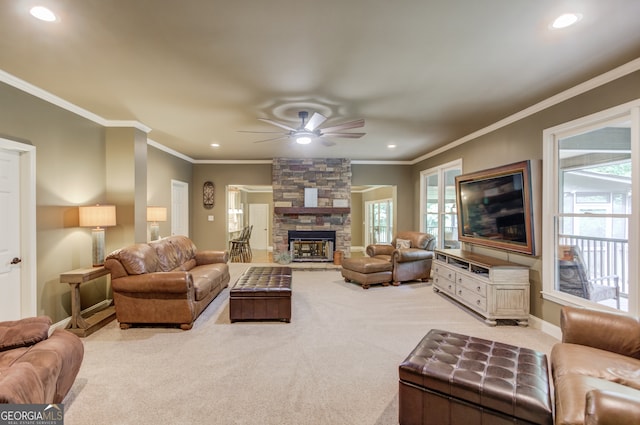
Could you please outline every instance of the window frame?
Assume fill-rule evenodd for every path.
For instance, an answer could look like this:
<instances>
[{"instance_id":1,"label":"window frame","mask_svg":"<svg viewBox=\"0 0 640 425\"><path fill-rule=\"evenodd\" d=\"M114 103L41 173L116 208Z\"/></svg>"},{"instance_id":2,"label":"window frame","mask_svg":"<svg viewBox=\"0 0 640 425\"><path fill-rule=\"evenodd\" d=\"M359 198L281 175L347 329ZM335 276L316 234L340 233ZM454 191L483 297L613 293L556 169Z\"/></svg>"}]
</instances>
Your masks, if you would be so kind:
<instances>
[{"instance_id":1,"label":"window frame","mask_svg":"<svg viewBox=\"0 0 640 425\"><path fill-rule=\"evenodd\" d=\"M629 258L638 258L640 244L640 177L640 143L640 98L633 101L580 118L543 130L543 158L542 197L543 208L542 227L544 237L542 243L542 295L543 299L562 305L576 305L598 310L610 310L631 315L638 315L640 304L640 281L630 280L628 307L627 312L598 304L594 302L569 295L555 289L556 236L556 223L555 218L559 213L559 193L558 144L559 140L574 134L595 130L611 122L618 122L623 119L630 122L632 176L636 175L631 184L632 192L638 194L631 201L631 214L629 218L629 231L628 235L629 251ZM638 261L629 261L628 276L638 276L640 267Z\"/></svg>"},{"instance_id":2,"label":"window frame","mask_svg":"<svg viewBox=\"0 0 640 425\"><path fill-rule=\"evenodd\" d=\"M365 246L375 243L391 243L395 233L394 223L395 219L394 216L395 214L393 198L385 198L383 199L373 200L365 202L365 233L364 231ZM378 206L381 204L387 204L387 208L389 212L389 215L386 220L388 231L390 238L388 242L372 241L370 236L371 230L371 225L374 218L371 215L370 210L372 206Z\"/></svg>"},{"instance_id":3,"label":"window frame","mask_svg":"<svg viewBox=\"0 0 640 425\"><path fill-rule=\"evenodd\" d=\"M446 186L441 183L445 181L445 176L446 172L455 169L459 169L461 175L463 172L463 162L461 157L457 159L447 162L420 172L420 225L419 227L421 232L427 232L425 225L427 212L426 207L427 197L426 199L427 178L436 174L438 178L438 224L439 232L442 231L440 220L448 213L444 210L444 201L446 197ZM437 244L435 248L444 249L444 237L436 237ZM454 201L456 205L457 212L457 197Z\"/></svg>"}]
</instances>

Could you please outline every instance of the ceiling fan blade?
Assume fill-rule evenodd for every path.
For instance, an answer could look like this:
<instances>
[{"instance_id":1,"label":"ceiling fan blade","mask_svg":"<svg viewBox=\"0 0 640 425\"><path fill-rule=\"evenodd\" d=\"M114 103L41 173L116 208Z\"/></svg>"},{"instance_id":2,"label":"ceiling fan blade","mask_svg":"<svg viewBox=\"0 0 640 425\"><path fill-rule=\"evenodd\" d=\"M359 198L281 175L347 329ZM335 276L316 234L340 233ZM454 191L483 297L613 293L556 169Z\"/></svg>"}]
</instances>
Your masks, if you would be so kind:
<instances>
[{"instance_id":1,"label":"ceiling fan blade","mask_svg":"<svg viewBox=\"0 0 640 425\"><path fill-rule=\"evenodd\" d=\"M284 135L276 137L267 139L256 141L253 143L259 143L276 141L288 139L290 137L286 135Z\"/></svg>"},{"instance_id":2,"label":"ceiling fan blade","mask_svg":"<svg viewBox=\"0 0 640 425\"><path fill-rule=\"evenodd\" d=\"M304 127L306 130L313 131L323 123L325 122L327 118L320 114L316 112L314 112L310 119L307 121Z\"/></svg>"},{"instance_id":3,"label":"ceiling fan blade","mask_svg":"<svg viewBox=\"0 0 640 425\"><path fill-rule=\"evenodd\" d=\"M237 132L246 133L250 133L269 134L281 134L284 132L280 131L253 131L243 130L239 130Z\"/></svg>"},{"instance_id":4,"label":"ceiling fan blade","mask_svg":"<svg viewBox=\"0 0 640 425\"><path fill-rule=\"evenodd\" d=\"M296 131L296 129L294 128L269 119L258 118L259 120L279 127L285 129L289 131Z\"/></svg>"},{"instance_id":5,"label":"ceiling fan blade","mask_svg":"<svg viewBox=\"0 0 640 425\"><path fill-rule=\"evenodd\" d=\"M365 135L367 134L365 133L340 133L333 132L329 133L323 133L323 136L337 137L344 138L360 138Z\"/></svg>"},{"instance_id":6,"label":"ceiling fan blade","mask_svg":"<svg viewBox=\"0 0 640 425\"><path fill-rule=\"evenodd\" d=\"M355 128L363 127L365 124L364 119L361 119L337 125L334 126L321 129L323 133L327 133L332 132Z\"/></svg>"},{"instance_id":7,"label":"ceiling fan blade","mask_svg":"<svg viewBox=\"0 0 640 425\"><path fill-rule=\"evenodd\" d=\"M321 144L327 147L330 147L336 145L336 143L332 141L325 139L321 139Z\"/></svg>"}]
</instances>

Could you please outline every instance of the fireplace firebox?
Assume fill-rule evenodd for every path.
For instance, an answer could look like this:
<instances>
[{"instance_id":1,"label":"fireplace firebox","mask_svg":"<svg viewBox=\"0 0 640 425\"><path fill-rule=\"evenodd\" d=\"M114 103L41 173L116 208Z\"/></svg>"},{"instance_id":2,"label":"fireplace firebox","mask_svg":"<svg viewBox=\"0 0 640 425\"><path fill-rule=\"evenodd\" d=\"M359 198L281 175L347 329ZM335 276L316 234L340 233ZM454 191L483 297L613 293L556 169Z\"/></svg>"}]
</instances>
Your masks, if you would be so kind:
<instances>
[{"instance_id":1,"label":"fireplace firebox","mask_svg":"<svg viewBox=\"0 0 640 425\"><path fill-rule=\"evenodd\" d=\"M290 230L288 233L288 245L294 262L324 262L333 261L333 256L336 237L336 231L332 230L328 231L318 231L314 230L308 231L294 231Z\"/></svg>"}]
</instances>

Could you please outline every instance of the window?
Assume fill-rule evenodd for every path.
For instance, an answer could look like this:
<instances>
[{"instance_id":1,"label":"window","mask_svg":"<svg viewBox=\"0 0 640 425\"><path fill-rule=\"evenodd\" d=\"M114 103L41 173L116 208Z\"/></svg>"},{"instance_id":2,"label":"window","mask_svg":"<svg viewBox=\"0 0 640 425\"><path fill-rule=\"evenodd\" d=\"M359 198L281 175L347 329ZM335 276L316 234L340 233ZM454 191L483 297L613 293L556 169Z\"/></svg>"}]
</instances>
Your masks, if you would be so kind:
<instances>
[{"instance_id":1,"label":"window","mask_svg":"<svg viewBox=\"0 0 640 425\"><path fill-rule=\"evenodd\" d=\"M460 244L458 240L457 219L455 184L455 177L461 174L462 166L462 160L456 160L434 168L421 172L421 231L436 236L436 248L459 248Z\"/></svg>"},{"instance_id":2,"label":"window","mask_svg":"<svg viewBox=\"0 0 640 425\"><path fill-rule=\"evenodd\" d=\"M638 197L632 198L632 192L639 193L640 155L640 100L549 129L544 131L543 221L543 297L562 304L576 304L591 307L615 309L637 315L640 297L638 280L629 277L638 275L638 263L629 259L638 259L638 213Z\"/></svg>"},{"instance_id":3,"label":"window","mask_svg":"<svg viewBox=\"0 0 640 425\"><path fill-rule=\"evenodd\" d=\"M365 203L366 213L366 228L367 232L365 244L391 243L393 236L393 203L392 199L382 199L384 200L369 201Z\"/></svg>"}]
</instances>

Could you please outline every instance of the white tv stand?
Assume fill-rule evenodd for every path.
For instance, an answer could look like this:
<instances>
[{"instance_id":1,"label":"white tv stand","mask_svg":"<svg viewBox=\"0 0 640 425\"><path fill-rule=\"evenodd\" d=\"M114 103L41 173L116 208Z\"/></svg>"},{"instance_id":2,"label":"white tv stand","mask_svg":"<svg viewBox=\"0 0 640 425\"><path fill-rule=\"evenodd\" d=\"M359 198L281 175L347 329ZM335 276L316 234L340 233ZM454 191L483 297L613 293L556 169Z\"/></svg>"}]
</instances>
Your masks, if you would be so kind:
<instances>
[{"instance_id":1,"label":"white tv stand","mask_svg":"<svg viewBox=\"0 0 640 425\"><path fill-rule=\"evenodd\" d=\"M528 267L502 260L458 249L437 249L434 256L433 267L434 291L441 292L474 311L483 317L488 325L495 326L498 320L515 320L521 326L527 326L530 306L529 273Z\"/></svg>"}]
</instances>

